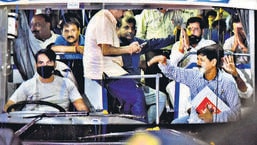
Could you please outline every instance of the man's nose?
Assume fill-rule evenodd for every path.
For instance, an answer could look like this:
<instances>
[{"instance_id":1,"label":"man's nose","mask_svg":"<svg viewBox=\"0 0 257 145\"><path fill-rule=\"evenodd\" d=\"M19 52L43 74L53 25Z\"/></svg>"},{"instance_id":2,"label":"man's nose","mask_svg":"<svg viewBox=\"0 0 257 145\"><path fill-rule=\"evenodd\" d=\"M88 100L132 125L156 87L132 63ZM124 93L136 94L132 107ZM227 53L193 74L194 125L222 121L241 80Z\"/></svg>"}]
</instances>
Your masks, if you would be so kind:
<instances>
[{"instance_id":1,"label":"man's nose","mask_svg":"<svg viewBox=\"0 0 257 145\"><path fill-rule=\"evenodd\" d=\"M133 31L133 29L131 28L127 30L129 31L127 32L132 33Z\"/></svg>"},{"instance_id":2,"label":"man's nose","mask_svg":"<svg viewBox=\"0 0 257 145\"><path fill-rule=\"evenodd\" d=\"M35 30L35 26L33 25L30 26L31 31L34 31Z\"/></svg>"}]
</instances>

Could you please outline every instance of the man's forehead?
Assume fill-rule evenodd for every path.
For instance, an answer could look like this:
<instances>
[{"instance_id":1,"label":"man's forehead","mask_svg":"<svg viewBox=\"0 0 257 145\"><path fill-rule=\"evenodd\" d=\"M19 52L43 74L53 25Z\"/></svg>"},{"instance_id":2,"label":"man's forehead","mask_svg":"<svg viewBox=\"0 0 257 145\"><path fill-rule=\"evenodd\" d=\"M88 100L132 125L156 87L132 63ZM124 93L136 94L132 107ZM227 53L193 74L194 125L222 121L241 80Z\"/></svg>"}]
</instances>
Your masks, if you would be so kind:
<instances>
[{"instance_id":1,"label":"man's forehead","mask_svg":"<svg viewBox=\"0 0 257 145\"><path fill-rule=\"evenodd\" d=\"M238 27L244 27L241 25L243 24L239 22L234 24Z\"/></svg>"},{"instance_id":2,"label":"man's forehead","mask_svg":"<svg viewBox=\"0 0 257 145\"><path fill-rule=\"evenodd\" d=\"M42 53L43 54L39 54L37 59L40 60L49 60L49 58L46 54Z\"/></svg>"},{"instance_id":3,"label":"man's forehead","mask_svg":"<svg viewBox=\"0 0 257 145\"><path fill-rule=\"evenodd\" d=\"M195 26L200 27L200 24L197 22L191 22L193 23L189 23L188 27L190 27Z\"/></svg>"},{"instance_id":4,"label":"man's forehead","mask_svg":"<svg viewBox=\"0 0 257 145\"><path fill-rule=\"evenodd\" d=\"M65 23L67 24L63 25L63 29L77 28L77 25L73 23Z\"/></svg>"},{"instance_id":5,"label":"man's forehead","mask_svg":"<svg viewBox=\"0 0 257 145\"><path fill-rule=\"evenodd\" d=\"M45 21L45 19L43 17L39 16L34 16L32 19L32 21Z\"/></svg>"},{"instance_id":6,"label":"man's forehead","mask_svg":"<svg viewBox=\"0 0 257 145\"><path fill-rule=\"evenodd\" d=\"M206 58L207 56L201 53L197 55L197 58Z\"/></svg>"},{"instance_id":7,"label":"man's forehead","mask_svg":"<svg viewBox=\"0 0 257 145\"><path fill-rule=\"evenodd\" d=\"M133 23L129 23L124 21L122 24L123 27L134 27L134 24Z\"/></svg>"}]
</instances>

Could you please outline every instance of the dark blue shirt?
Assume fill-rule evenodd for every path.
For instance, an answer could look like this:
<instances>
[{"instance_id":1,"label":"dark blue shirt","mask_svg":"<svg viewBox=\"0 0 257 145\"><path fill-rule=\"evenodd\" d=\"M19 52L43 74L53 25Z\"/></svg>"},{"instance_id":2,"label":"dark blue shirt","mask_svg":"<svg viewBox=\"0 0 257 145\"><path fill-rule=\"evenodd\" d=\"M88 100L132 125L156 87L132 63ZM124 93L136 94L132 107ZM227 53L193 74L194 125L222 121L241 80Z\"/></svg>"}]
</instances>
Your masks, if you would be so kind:
<instances>
[{"instance_id":1,"label":"dark blue shirt","mask_svg":"<svg viewBox=\"0 0 257 145\"><path fill-rule=\"evenodd\" d=\"M166 38L155 38L147 40L142 39L135 37L130 41L122 41L122 39L120 39L120 46L124 46L128 45L133 42L136 41L140 44L147 42L147 43L142 49L140 53L133 53L132 55L128 54L123 54L122 56L123 64L123 68L131 75L140 75L141 73L140 66L139 68L140 60L140 55L143 54L144 54L149 51L152 50L160 49L164 47L172 44L175 43L175 37L172 35L170 35Z\"/></svg>"}]
</instances>

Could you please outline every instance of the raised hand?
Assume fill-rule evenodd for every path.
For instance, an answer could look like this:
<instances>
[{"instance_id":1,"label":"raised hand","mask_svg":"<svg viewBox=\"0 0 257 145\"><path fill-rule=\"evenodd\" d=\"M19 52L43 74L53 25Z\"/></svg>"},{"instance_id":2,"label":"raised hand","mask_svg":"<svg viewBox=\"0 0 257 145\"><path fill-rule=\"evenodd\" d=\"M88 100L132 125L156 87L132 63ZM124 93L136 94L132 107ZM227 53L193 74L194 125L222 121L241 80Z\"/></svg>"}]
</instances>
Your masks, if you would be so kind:
<instances>
[{"instance_id":1,"label":"raised hand","mask_svg":"<svg viewBox=\"0 0 257 145\"><path fill-rule=\"evenodd\" d=\"M237 69L236 71L236 66L235 65L233 56L229 55L228 56L224 56L223 61L223 66L222 66L225 71L233 76L237 76L238 74Z\"/></svg>"}]
</instances>

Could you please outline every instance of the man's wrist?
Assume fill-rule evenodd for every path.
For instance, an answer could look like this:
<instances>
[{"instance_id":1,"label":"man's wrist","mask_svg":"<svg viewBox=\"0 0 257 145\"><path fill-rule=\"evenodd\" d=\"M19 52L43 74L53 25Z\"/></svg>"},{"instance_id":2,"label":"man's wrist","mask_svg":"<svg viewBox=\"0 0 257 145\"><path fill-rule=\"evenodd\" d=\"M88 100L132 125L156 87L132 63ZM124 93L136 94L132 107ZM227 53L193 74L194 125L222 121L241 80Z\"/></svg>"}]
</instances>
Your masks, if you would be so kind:
<instances>
[{"instance_id":1,"label":"man's wrist","mask_svg":"<svg viewBox=\"0 0 257 145\"><path fill-rule=\"evenodd\" d=\"M75 45L73 48L73 52L75 52L76 54L77 50L77 46Z\"/></svg>"}]
</instances>

